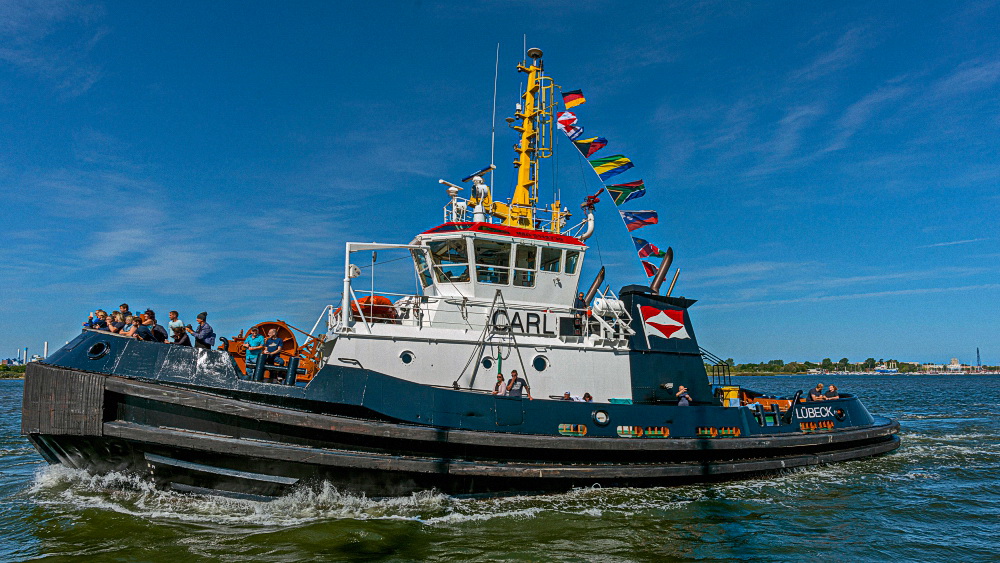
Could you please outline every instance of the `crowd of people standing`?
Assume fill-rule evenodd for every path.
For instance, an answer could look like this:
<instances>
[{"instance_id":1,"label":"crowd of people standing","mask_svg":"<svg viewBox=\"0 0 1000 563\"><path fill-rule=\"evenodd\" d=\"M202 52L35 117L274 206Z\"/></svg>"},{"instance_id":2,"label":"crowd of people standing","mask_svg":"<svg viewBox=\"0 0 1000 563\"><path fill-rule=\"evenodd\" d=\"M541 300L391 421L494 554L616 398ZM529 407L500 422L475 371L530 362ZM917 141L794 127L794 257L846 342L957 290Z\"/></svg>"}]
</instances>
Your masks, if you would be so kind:
<instances>
[{"instance_id":1,"label":"crowd of people standing","mask_svg":"<svg viewBox=\"0 0 1000 563\"><path fill-rule=\"evenodd\" d=\"M202 312L197 315L197 328L180 320L178 312L174 310L168 313L169 320L166 328L157 321L156 314L151 308L141 313L131 313L128 303L122 303L118 309L109 313L100 308L91 313L83 324L84 328L106 331L139 340L174 344L206 349L214 347L216 335L213 329L207 322L207 312Z\"/></svg>"}]
</instances>

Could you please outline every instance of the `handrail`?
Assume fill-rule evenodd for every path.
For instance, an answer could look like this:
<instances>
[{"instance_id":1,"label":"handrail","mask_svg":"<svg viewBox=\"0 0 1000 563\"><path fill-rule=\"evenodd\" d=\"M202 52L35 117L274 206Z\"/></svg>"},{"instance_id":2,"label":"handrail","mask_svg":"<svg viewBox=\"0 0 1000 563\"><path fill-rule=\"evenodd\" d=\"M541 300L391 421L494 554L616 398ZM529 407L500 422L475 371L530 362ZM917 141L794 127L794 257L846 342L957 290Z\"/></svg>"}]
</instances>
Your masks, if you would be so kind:
<instances>
[{"instance_id":1,"label":"handrail","mask_svg":"<svg viewBox=\"0 0 1000 563\"><path fill-rule=\"evenodd\" d=\"M359 304L357 308L358 309L358 313L361 318L362 323L365 325L368 330L369 334L371 334L371 327L365 317L363 311L363 307ZM352 286L350 287L350 295L355 303L359 303Z\"/></svg>"}]
</instances>

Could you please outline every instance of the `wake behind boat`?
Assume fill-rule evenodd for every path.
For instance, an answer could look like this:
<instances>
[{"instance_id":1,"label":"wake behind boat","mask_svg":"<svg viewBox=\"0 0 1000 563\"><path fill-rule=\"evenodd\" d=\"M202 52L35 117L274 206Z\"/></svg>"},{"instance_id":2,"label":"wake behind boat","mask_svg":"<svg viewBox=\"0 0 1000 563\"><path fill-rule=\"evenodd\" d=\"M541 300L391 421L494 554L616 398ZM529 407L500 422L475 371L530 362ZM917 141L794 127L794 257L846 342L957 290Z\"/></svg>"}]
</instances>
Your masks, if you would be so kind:
<instances>
[{"instance_id":1,"label":"wake behind boat","mask_svg":"<svg viewBox=\"0 0 1000 563\"><path fill-rule=\"evenodd\" d=\"M26 374L22 430L47 461L98 472L130 470L176 490L265 499L324 479L345 490L391 496L434 487L449 493L562 490L580 486L649 486L738 477L881 454L898 448L898 422L870 414L856 396L808 402L802 396L770 397L731 384L727 365L699 347L688 310L696 301L660 291L671 266L672 252L642 246L640 256L663 256L659 266L645 263L653 282L603 290L604 268L590 284L580 279L600 193L583 201L584 220L573 226L561 200L539 207L539 165L552 154L554 131L567 133L586 158L602 146L600 138L580 140L574 116L556 112L555 82L542 71L541 50L531 49L518 67L528 80L511 125L521 138L515 149L517 182L512 199L498 201L484 179L489 168L467 178L469 198L458 197L464 188L448 182L444 223L420 233L407 243L346 243L343 293L339 304L328 306L308 333L274 320L253 327L282 337L282 364L244 357L244 333L211 350L132 340L88 329L41 363L31 363ZM420 287L416 294L392 294L356 288L355 252L392 251L409 253ZM631 167L629 159L619 156L590 160L602 181ZM607 187L616 205L633 198L642 181ZM627 222L643 223L652 211L620 212ZM563 92L567 108L583 102L580 92ZM505 378L513 368L519 375L513 382Z\"/></svg>"}]
</instances>

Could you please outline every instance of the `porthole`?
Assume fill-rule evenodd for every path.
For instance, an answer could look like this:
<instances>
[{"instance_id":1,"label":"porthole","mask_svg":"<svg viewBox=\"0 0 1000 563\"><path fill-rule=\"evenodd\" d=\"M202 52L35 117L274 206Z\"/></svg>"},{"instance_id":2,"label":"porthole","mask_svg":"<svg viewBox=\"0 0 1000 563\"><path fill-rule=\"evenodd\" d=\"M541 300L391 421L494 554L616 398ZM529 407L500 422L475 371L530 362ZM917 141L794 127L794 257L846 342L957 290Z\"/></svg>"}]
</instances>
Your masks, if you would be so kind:
<instances>
[{"instance_id":1,"label":"porthole","mask_svg":"<svg viewBox=\"0 0 1000 563\"><path fill-rule=\"evenodd\" d=\"M413 362L415 358L415 356L413 352L407 350L400 353L399 357L403 364L409 364Z\"/></svg>"},{"instance_id":2,"label":"porthole","mask_svg":"<svg viewBox=\"0 0 1000 563\"><path fill-rule=\"evenodd\" d=\"M489 357L486 357L482 359L481 364L483 368L489 370L493 368L494 362L493 358Z\"/></svg>"},{"instance_id":3,"label":"porthole","mask_svg":"<svg viewBox=\"0 0 1000 563\"><path fill-rule=\"evenodd\" d=\"M98 359L106 355L110 349L109 343L105 341L99 341L91 346L88 351L87 354L90 359Z\"/></svg>"},{"instance_id":4,"label":"porthole","mask_svg":"<svg viewBox=\"0 0 1000 563\"><path fill-rule=\"evenodd\" d=\"M606 411L598 410L593 412L593 419L595 423L602 427L608 425L610 421L610 416Z\"/></svg>"},{"instance_id":5,"label":"porthole","mask_svg":"<svg viewBox=\"0 0 1000 563\"><path fill-rule=\"evenodd\" d=\"M544 356L539 355L534 357L532 364L535 370L539 372L543 371L547 368L549 364L548 359Z\"/></svg>"}]
</instances>

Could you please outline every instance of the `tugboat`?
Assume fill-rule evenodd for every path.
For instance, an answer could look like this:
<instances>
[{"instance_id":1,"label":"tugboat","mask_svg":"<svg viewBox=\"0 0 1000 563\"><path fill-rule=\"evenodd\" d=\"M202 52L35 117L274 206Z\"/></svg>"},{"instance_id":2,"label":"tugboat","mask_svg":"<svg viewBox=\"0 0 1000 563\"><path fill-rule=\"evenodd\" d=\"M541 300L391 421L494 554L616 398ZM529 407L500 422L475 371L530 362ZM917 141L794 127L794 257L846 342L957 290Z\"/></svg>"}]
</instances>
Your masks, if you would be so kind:
<instances>
[{"instance_id":1,"label":"tugboat","mask_svg":"<svg viewBox=\"0 0 1000 563\"><path fill-rule=\"evenodd\" d=\"M855 395L807 403L801 394L773 398L732 384L727 364L699 347L688 310L696 301L660 291L673 255L667 251L651 284L602 289L604 268L590 284L580 279L588 240L595 230L594 195L583 201L584 220L568 227L569 213L559 200L544 208L538 205L539 163L552 153L554 82L543 71L540 49L531 49L517 69L526 75L526 87L511 124L519 134L514 197L499 202L484 179L491 167L469 177L469 198L458 197L463 187L441 180L448 194L444 222L419 234L406 244L346 243L342 297L338 305L328 305L310 332L274 320L254 327L282 338L283 365L245 358L243 333L212 350L133 340L89 328L26 373L21 430L48 462L96 472L137 472L172 490L265 500L324 480L345 491L388 497L433 488L451 494L558 491L584 486L662 486L709 480L739 478L883 454L899 447L898 421L871 415ZM377 294L356 286L355 253L388 250L409 254L420 288L416 294ZM507 375L516 369L523 392L506 393Z\"/></svg>"}]
</instances>

